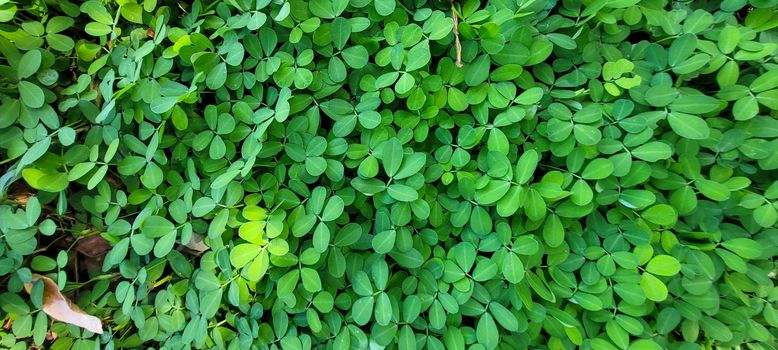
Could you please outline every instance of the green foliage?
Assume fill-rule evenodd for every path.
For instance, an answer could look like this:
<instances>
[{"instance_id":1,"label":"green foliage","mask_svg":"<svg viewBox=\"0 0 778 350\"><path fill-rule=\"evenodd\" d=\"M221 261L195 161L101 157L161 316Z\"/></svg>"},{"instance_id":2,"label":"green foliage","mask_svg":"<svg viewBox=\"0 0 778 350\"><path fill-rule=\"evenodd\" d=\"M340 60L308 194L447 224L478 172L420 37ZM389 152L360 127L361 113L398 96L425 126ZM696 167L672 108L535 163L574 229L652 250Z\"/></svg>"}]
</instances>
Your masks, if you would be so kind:
<instances>
[{"instance_id":1,"label":"green foliage","mask_svg":"<svg viewBox=\"0 0 778 350\"><path fill-rule=\"evenodd\" d=\"M778 1L498 0L200 0L189 2L160 0L0 1L0 232L0 346L16 350L34 346L56 349L133 348L188 349L624 349L633 350L734 348L774 349L777 340L778 168ZM100 336L49 313L40 275L44 275L85 312L102 320L105 330Z\"/></svg>"}]
</instances>

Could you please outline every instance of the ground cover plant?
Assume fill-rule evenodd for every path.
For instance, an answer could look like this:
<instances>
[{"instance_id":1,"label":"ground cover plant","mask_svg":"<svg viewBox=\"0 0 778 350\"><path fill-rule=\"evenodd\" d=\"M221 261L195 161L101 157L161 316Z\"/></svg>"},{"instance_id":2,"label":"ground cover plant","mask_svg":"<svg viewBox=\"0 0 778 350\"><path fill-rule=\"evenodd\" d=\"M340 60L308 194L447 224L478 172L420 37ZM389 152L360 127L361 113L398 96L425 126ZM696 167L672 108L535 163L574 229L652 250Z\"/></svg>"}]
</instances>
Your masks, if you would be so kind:
<instances>
[{"instance_id":1,"label":"ground cover plant","mask_svg":"<svg viewBox=\"0 0 778 350\"><path fill-rule=\"evenodd\" d=\"M14 349L484 349L775 349L778 322L776 277L778 185L778 0L676 1L652 0L217 0L213 1L125 0L0 0L0 347Z\"/></svg>"}]
</instances>

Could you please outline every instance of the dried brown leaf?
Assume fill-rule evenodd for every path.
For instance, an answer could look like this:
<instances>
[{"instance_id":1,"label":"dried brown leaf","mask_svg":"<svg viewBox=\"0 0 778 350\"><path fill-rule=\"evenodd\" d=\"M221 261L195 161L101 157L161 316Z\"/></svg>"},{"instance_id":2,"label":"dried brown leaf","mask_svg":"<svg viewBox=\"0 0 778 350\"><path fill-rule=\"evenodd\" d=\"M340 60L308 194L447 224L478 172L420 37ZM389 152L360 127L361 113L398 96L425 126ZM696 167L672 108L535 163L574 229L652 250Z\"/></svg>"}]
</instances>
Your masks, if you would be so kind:
<instances>
[{"instance_id":1,"label":"dried brown leaf","mask_svg":"<svg viewBox=\"0 0 778 350\"><path fill-rule=\"evenodd\" d=\"M211 248L205 244L203 235L194 232L189 242L183 246L197 254L201 254Z\"/></svg>"},{"instance_id":2,"label":"dried brown leaf","mask_svg":"<svg viewBox=\"0 0 778 350\"><path fill-rule=\"evenodd\" d=\"M111 247L110 243L106 239L99 235L94 235L92 236L86 237L79 240L76 247L77 251L86 256L92 258L102 258L110 251Z\"/></svg>"},{"instance_id":3,"label":"dried brown leaf","mask_svg":"<svg viewBox=\"0 0 778 350\"><path fill-rule=\"evenodd\" d=\"M34 274L32 281L42 280L44 284L43 303L43 311L52 318L56 320L78 326L97 334L103 334L102 323L100 319L91 315L86 314L81 310L67 298L61 294L56 283L51 279L45 276ZM30 292L32 288L32 284L25 284L25 289Z\"/></svg>"}]
</instances>

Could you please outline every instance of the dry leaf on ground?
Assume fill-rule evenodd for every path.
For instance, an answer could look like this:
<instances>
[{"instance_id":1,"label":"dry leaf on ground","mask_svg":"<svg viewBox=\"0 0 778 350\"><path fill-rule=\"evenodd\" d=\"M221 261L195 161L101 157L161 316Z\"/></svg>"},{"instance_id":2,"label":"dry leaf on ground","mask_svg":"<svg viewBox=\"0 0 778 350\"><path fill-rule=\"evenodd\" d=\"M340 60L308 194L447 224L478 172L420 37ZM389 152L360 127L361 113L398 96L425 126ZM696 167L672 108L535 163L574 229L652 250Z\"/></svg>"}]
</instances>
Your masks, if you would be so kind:
<instances>
[{"instance_id":1,"label":"dry leaf on ground","mask_svg":"<svg viewBox=\"0 0 778 350\"><path fill-rule=\"evenodd\" d=\"M63 322L78 326L97 334L102 334L103 332L101 320L94 316L86 314L81 310L67 298L61 294L56 283L51 279L45 276L33 274L33 283L38 280L42 280L44 284L43 305L43 311L48 315L54 319ZM32 288L32 284L25 284L25 288L29 294Z\"/></svg>"}]
</instances>

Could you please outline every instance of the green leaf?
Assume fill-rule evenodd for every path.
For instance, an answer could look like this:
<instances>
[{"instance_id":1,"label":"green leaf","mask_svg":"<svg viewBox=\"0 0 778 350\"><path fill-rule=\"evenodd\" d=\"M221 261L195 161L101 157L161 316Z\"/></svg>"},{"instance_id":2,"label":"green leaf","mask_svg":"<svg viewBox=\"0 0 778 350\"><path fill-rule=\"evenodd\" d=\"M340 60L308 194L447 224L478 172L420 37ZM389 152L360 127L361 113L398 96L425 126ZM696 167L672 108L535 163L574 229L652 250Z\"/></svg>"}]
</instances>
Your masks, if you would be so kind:
<instances>
[{"instance_id":1,"label":"green leaf","mask_svg":"<svg viewBox=\"0 0 778 350\"><path fill-rule=\"evenodd\" d=\"M394 12L396 5L395 0L374 0L375 8L376 12L381 16L388 16Z\"/></svg>"},{"instance_id":2,"label":"green leaf","mask_svg":"<svg viewBox=\"0 0 778 350\"><path fill-rule=\"evenodd\" d=\"M395 175L399 169L402 163L403 155L402 145L397 138L392 138L385 142L383 146L381 154L381 158L385 172L391 177Z\"/></svg>"},{"instance_id":3,"label":"green leaf","mask_svg":"<svg viewBox=\"0 0 778 350\"><path fill-rule=\"evenodd\" d=\"M584 124L576 124L573 126L573 130L575 138L581 145L589 146L596 145L602 139L602 135L600 131L596 128L592 126Z\"/></svg>"},{"instance_id":4,"label":"green leaf","mask_svg":"<svg viewBox=\"0 0 778 350\"><path fill-rule=\"evenodd\" d=\"M455 87L451 87L446 91L448 92L447 101L450 107L455 111L461 112L468 108L468 104L466 95L461 91Z\"/></svg>"},{"instance_id":5,"label":"green leaf","mask_svg":"<svg viewBox=\"0 0 778 350\"><path fill-rule=\"evenodd\" d=\"M655 275L666 276L671 276L675 275L680 272L681 266L677 259L671 256L667 255L657 255L650 260L646 266L646 271L647 271Z\"/></svg>"},{"instance_id":6,"label":"green leaf","mask_svg":"<svg viewBox=\"0 0 778 350\"><path fill-rule=\"evenodd\" d=\"M300 270L294 269L285 274L278 280L277 289L277 294L283 297L292 295L298 284L300 277Z\"/></svg>"},{"instance_id":7,"label":"green leaf","mask_svg":"<svg viewBox=\"0 0 778 350\"><path fill-rule=\"evenodd\" d=\"M93 22L89 22L91 23L87 23L84 29L87 34L94 36L104 36L112 33L113 32L112 28L108 25L103 23Z\"/></svg>"},{"instance_id":8,"label":"green leaf","mask_svg":"<svg viewBox=\"0 0 778 350\"><path fill-rule=\"evenodd\" d=\"M474 86L480 84L485 81L489 75L490 63L490 59L488 55L481 55L474 60L466 66L464 75L465 83L469 86Z\"/></svg>"},{"instance_id":9,"label":"green leaf","mask_svg":"<svg viewBox=\"0 0 778 350\"><path fill-rule=\"evenodd\" d=\"M147 236L141 235L134 235L130 237L130 242L134 252L139 255L147 255L153 250L154 246L154 239Z\"/></svg>"},{"instance_id":10,"label":"green leaf","mask_svg":"<svg viewBox=\"0 0 778 350\"><path fill-rule=\"evenodd\" d=\"M740 32L736 26L727 25L719 32L719 36L718 45L719 49L722 53L727 54L731 53L735 49L739 42L741 37Z\"/></svg>"},{"instance_id":11,"label":"green leaf","mask_svg":"<svg viewBox=\"0 0 778 350\"><path fill-rule=\"evenodd\" d=\"M483 235L488 234L492 230L493 224L490 217L488 212L484 208L479 206L472 209L470 224L472 228L475 233Z\"/></svg>"},{"instance_id":12,"label":"green leaf","mask_svg":"<svg viewBox=\"0 0 778 350\"><path fill-rule=\"evenodd\" d=\"M475 200L482 204L492 204L496 202L502 198L508 191L510 187L510 182L506 181L498 180L491 180L485 188L478 190L475 195Z\"/></svg>"},{"instance_id":13,"label":"green leaf","mask_svg":"<svg viewBox=\"0 0 778 350\"><path fill-rule=\"evenodd\" d=\"M492 316L488 313L484 313L479 319L476 328L476 338L478 342L488 349L492 349L496 348L499 342L500 337L497 326Z\"/></svg>"},{"instance_id":14,"label":"green leaf","mask_svg":"<svg viewBox=\"0 0 778 350\"><path fill-rule=\"evenodd\" d=\"M730 198L730 192L728 188L724 185L714 181L701 178L695 181L695 186L702 194L711 199L717 201L724 201Z\"/></svg>"},{"instance_id":15,"label":"green leaf","mask_svg":"<svg viewBox=\"0 0 778 350\"><path fill-rule=\"evenodd\" d=\"M674 88L668 86L660 85L649 88L645 93L645 99L651 106L660 107L666 106L672 103L679 95L678 91Z\"/></svg>"},{"instance_id":16,"label":"green leaf","mask_svg":"<svg viewBox=\"0 0 778 350\"><path fill-rule=\"evenodd\" d=\"M410 177L416 174L425 166L426 160L426 155L422 153L414 153L408 156L403 157L403 161L400 167L394 177L396 179L402 179Z\"/></svg>"},{"instance_id":17,"label":"green leaf","mask_svg":"<svg viewBox=\"0 0 778 350\"><path fill-rule=\"evenodd\" d=\"M34 143L24 154L20 160L21 165L27 165L31 164L43 156L49 148L51 144L51 137L47 136L42 139Z\"/></svg>"},{"instance_id":18,"label":"green leaf","mask_svg":"<svg viewBox=\"0 0 778 350\"><path fill-rule=\"evenodd\" d=\"M497 264L490 260L485 259L478 262L474 270L472 275L474 280L480 282L487 281L493 278L497 275L498 269Z\"/></svg>"},{"instance_id":19,"label":"green leaf","mask_svg":"<svg viewBox=\"0 0 778 350\"><path fill-rule=\"evenodd\" d=\"M425 262L424 258L419 251L414 249L411 249L407 251L399 251L395 250L390 252L389 255L397 262L399 266L410 269L418 268Z\"/></svg>"},{"instance_id":20,"label":"green leaf","mask_svg":"<svg viewBox=\"0 0 778 350\"><path fill-rule=\"evenodd\" d=\"M524 204L524 208L527 215L529 219L533 220L538 221L544 218L547 211L547 207L545 202L539 192L535 189L531 189L526 192L526 196Z\"/></svg>"},{"instance_id":21,"label":"green leaf","mask_svg":"<svg viewBox=\"0 0 778 350\"><path fill-rule=\"evenodd\" d=\"M664 348L654 341L650 339L638 339L633 342L629 345L628 350L660 350Z\"/></svg>"},{"instance_id":22,"label":"green leaf","mask_svg":"<svg viewBox=\"0 0 778 350\"><path fill-rule=\"evenodd\" d=\"M65 16L57 16L49 19L46 25L46 33L51 34L59 33L72 26L75 22L72 18Z\"/></svg>"},{"instance_id":23,"label":"green leaf","mask_svg":"<svg viewBox=\"0 0 778 350\"><path fill-rule=\"evenodd\" d=\"M704 316L700 321L700 325L705 334L711 338L718 341L723 342L727 342L732 340L733 336L732 332L728 326L722 322L714 318L708 316Z\"/></svg>"},{"instance_id":24,"label":"green leaf","mask_svg":"<svg viewBox=\"0 0 778 350\"><path fill-rule=\"evenodd\" d=\"M543 90L539 87L533 87L523 92L515 98L514 102L524 105L532 105L538 103L541 99L543 95Z\"/></svg>"},{"instance_id":25,"label":"green leaf","mask_svg":"<svg viewBox=\"0 0 778 350\"><path fill-rule=\"evenodd\" d=\"M523 184L527 183L532 176L536 169L539 162L539 154L534 150L528 150L521 155L516 165L515 174L515 179L517 183Z\"/></svg>"},{"instance_id":26,"label":"green leaf","mask_svg":"<svg viewBox=\"0 0 778 350\"><path fill-rule=\"evenodd\" d=\"M155 99L151 103L151 111L155 113L161 114L166 112L173 108L178 101L178 97L160 97Z\"/></svg>"},{"instance_id":27,"label":"green leaf","mask_svg":"<svg viewBox=\"0 0 778 350\"><path fill-rule=\"evenodd\" d=\"M551 247L557 247L561 245L564 241L565 236L564 227L561 220L558 215L552 214L547 216L543 226L543 230L542 233L544 241Z\"/></svg>"},{"instance_id":28,"label":"green leaf","mask_svg":"<svg viewBox=\"0 0 778 350\"><path fill-rule=\"evenodd\" d=\"M752 96L745 96L745 97L738 99L733 106L732 112L736 120L747 120L751 119L756 116L759 112L759 106L756 97Z\"/></svg>"},{"instance_id":29,"label":"green leaf","mask_svg":"<svg viewBox=\"0 0 778 350\"><path fill-rule=\"evenodd\" d=\"M357 45L355 46L351 46L347 48L342 51L341 55L346 64L350 67L356 69L361 69L367 64L369 56L368 55L368 51L363 47L365 46Z\"/></svg>"},{"instance_id":30,"label":"green leaf","mask_svg":"<svg viewBox=\"0 0 778 350\"><path fill-rule=\"evenodd\" d=\"M553 45L550 41L541 39L534 40L529 48L529 56L525 62L516 61L515 63L530 66L537 64L544 61L549 57L553 50Z\"/></svg>"},{"instance_id":31,"label":"green leaf","mask_svg":"<svg viewBox=\"0 0 778 350\"><path fill-rule=\"evenodd\" d=\"M676 112L696 114L703 114L712 112L718 109L721 105L721 101L715 98L701 94L692 94L688 95L682 95L675 99L669 106L672 112Z\"/></svg>"},{"instance_id":32,"label":"green leaf","mask_svg":"<svg viewBox=\"0 0 778 350\"><path fill-rule=\"evenodd\" d=\"M496 322L501 326L507 330L513 332L519 330L519 322L515 315L507 308L501 304L497 302L491 302L489 305L489 310L493 317Z\"/></svg>"},{"instance_id":33,"label":"green leaf","mask_svg":"<svg viewBox=\"0 0 778 350\"><path fill-rule=\"evenodd\" d=\"M697 40L696 35L689 33L680 36L672 42L668 51L668 64L670 67L674 67L679 64L691 55L697 47Z\"/></svg>"},{"instance_id":34,"label":"green leaf","mask_svg":"<svg viewBox=\"0 0 778 350\"><path fill-rule=\"evenodd\" d=\"M219 280L212 272L203 270L198 270L194 282L195 286L200 290L206 291L210 291L218 289L221 287L221 283Z\"/></svg>"},{"instance_id":35,"label":"green leaf","mask_svg":"<svg viewBox=\"0 0 778 350\"><path fill-rule=\"evenodd\" d=\"M416 339L414 333L412 329L409 325L404 325L401 330L399 334L398 345L398 350L417 350Z\"/></svg>"},{"instance_id":36,"label":"green leaf","mask_svg":"<svg viewBox=\"0 0 778 350\"><path fill-rule=\"evenodd\" d=\"M314 270L310 268L302 268L300 271L300 275L302 280L303 286L308 292L314 293L320 291L322 287L321 281L318 273Z\"/></svg>"},{"instance_id":37,"label":"green leaf","mask_svg":"<svg viewBox=\"0 0 778 350\"><path fill-rule=\"evenodd\" d=\"M398 184L392 184L387 187L387 192L389 196L398 201L403 202L410 202L414 201L419 198L418 193L415 189L406 185Z\"/></svg>"},{"instance_id":38,"label":"green leaf","mask_svg":"<svg viewBox=\"0 0 778 350\"><path fill-rule=\"evenodd\" d=\"M774 70L769 70L762 74L752 81L749 87L753 92L760 92L769 90L778 87L778 73Z\"/></svg>"},{"instance_id":39,"label":"green leaf","mask_svg":"<svg viewBox=\"0 0 778 350\"><path fill-rule=\"evenodd\" d=\"M671 147L665 143L657 141L653 141L642 145L632 150L631 153L634 157L645 161L652 162L658 162L656 161L667 159L671 157L673 153Z\"/></svg>"},{"instance_id":40,"label":"green leaf","mask_svg":"<svg viewBox=\"0 0 778 350\"><path fill-rule=\"evenodd\" d=\"M605 329L607 334L611 341L621 348L626 348L629 343L629 334L614 320L609 320L606 324Z\"/></svg>"},{"instance_id":41,"label":"green leaf","mask_svg":"<svg viewBox=\"0 0 778 350\"><path fill-rule=\"evenodd\" d=\"M344 48L351 34L351 26L346 18L338 17L331 23L330 28L330 32L332 36L333 43L336 49L340 50Z\"/></svg>"},{"instance_id":42,"label":"green leaf","mask_svg":"<svg viewBox=\"0 0 778 350\"><path fill-rule=\"evenodd\" d=\"M221 62L208 72L206 80L206 85L210 90L215 90L221 87L225 84L227 76L227 66L225 62Z\"/></svg>"},{"instance_id":43,"label":"green leaf","mask_svg":"<svg viewBox=\"0 0 778 350\"><path fill-rule=\"evenodd\" d=\"M763 253L763 247L756 241L746 238L735 238L733 239L727 240L721 243L722 246L727 249L746 259L758 259Z\"/></svg>"},{"instance_id":44,"label":"green leaf","mask_svg":"<svg viewBox=\"0 0 778 350\"><path fill-rule=\"evenodd\" d=\"M505 257L502 264L502 271L503 275L507 281L511 283L516 284L522 281L525 274L524 265L517 255L512 253L508 253Z\"/></svg>"},{"instance_id":45,"label":"green leaf","mask_svg":"<svg viewBox=\"0 0 778 350\"><path fill-rule=\"evenodd\" d=\"M21 58L19 62L19 66L17 70L17 79L25 79L31 76L36 73L39 69L41 64L42 57L40 51L36 50L32 50L25 53Z\"/></svg>"},{"instance_id":46,"label":"green leaf","mask_svg":"<svg viewBox=\"0 0 778 350\"><path fill-rule=\"evenodd\" d=\"M374 300L372 296L365 296L355 301L351 309L351 315L354 322L358 325L364 325L368 323L373 313Z\"/></svg>"},{"instance_id":47,"label":"green leaf","mask_svg":"<svg viewBox=\"0 0 778 350\"><path fill-rule=\"evenodd\" d=\"M155 257L162 258L166 256L173 248L176 242L177 232L174 230L159 239L155 244L153 252Z\"/></svg>"},{"instance_id":48,"label":"green leaf","mask_svg":"<svg viewBox=\"0 0 778 350\"><path fill-rule=\"evenodd\" d=\"M660 280L656 277L649 273L643 273L641 278L640 285L646 296L650 300L658 302L664 301L668 295L668 290L666 285Z\"/></svg>"},{"instance_id":49,"label":"green leaf","mask_svg":"<svg viewBox=\"0 0 778 350\"><path fill-rule=\"evenodd\" d=\"M643 211L641 215L644 219L652 223L659 225L668 226L672 226L676 223L677 219L677 213L674 208L669 205L665 204L657 204Z\"/></svg>"},{"instance_id":50,"label":"green leaf","mask_svg":"<svg viewBox=\"0 0 778 350\"><path fill-rule=\"evenodd\" d=\"M176 230L176 227L169 221L165 218L160 216L153 215L145 218L141 227L141 232L145 235L151 238L158 238L163 236L171 232Z\"/></svg>"},{"instance_id":51,"label":"green leaf","mask_svg":"<svg viewBox=\"0 0 778 350\"><path fill-rule=\"evenodd\" d=\"M598 158L591 161L584 169L581 175L584 179L592 180L596 180L603 179L611 175L614 168L613 164L610 160L602 158Z\"/></svg>"},{"instance_id":52,"label":"green leaf","mask_svg":"<svg viewBox=\"0 0 778 350\"><path fill-rule=\"evenodd\" d=\"M34 108L39 108L43 106L45 101L45 96L43 90L37 85L27 81L20 81L18 84L18 88L20 96L22 101L27 107Z\"/></svg>"},{"instance_id":53,"label":"green leaf","mask_svg":"<svg viewBox=\"0 0 778 350\"><path fill-rule=\"evenodd\" d=\"M326 170L328 166L325 158L321 157L310 157L305 159L305 168L308 173L313 176L319 176L323 174Z\"/></svg>"},{"instance_id":54,"label":"green leaf","mask_svg":"<svg viewBox=\"0 0 778 350\"><path fill-rule=\"evenodd\" d=\"M384 292L380 292L376 298L374 314L375 318L377 324L382 325L386 325L390 322L392 315L392 309L391 302L388 295Z\"/></svg>"},{"instance_id":55,"label":"green leaf","mask_svg":"<svg viewBox=\"0 0 778 350\"><path fill-rule=\"evenodd\" d=\"M406 71L413 71L421 68L427 65L430 61L431 54L430 56L429 40L424 40L419 43L410 49L408 53L408 60L406 66Z\"/></svg>"},{"instance_id":56,"label":"green leaf","mask_svg":"<svg viewBox=\"0 0 778 350\"><path fill-rule=\"evenodd\" d=\"M597 296L590 294L581 292L577 292L570 300L574 303L579 305L583 308L590 311L597 311L602 310L603 306L601 300Z\"/></svg>"},{"instance_id":57,"label":"green leaf","mask_svg":"<svg viewBox=\"0 0 778 350\"><path fill-rule=\"evenodd\" d=\"M142 14L143 10L141 6L134 2L126 2L121 6L119 11L123 18L131 22L135 23L142 24Z\"/></svg>"},{"instance_id":58,"label":"green leaf","mask_svg":"<svg viewBox=\"0 0 778 350\"><path fill-rule=\"evenodd\" d=\"M343 213L344 207L344 202L342 198L338 196L332 196L327 202L321 215L321 220L326 222L331 221L336 219Z\"/></svg>"},{"instance_id":59,"label":"green leaf","mask_svg":"<svg viewBox=\"0 0 778 350\"><path fill-rule=\"evenodd\" d=\"M682 137L694 140L703 140L709 137L710 133L710 130L706 122L700 117L693 115L684 113L672 112L667 115L668 122L674 132Z\"/></svg>"},{"instance_id":60,"label":"green leaf","mask_svg":"<svg viewBox=\"0 0 778 350\"><path fill-rule=\"evenodd\" d=\"M767 228L772 227L778 220L778 211L772 203L767 203L754 210L753 215L754 220L761 226Z\"/></svg>"},{"instance_id":61,"label":"green leaf","mask_svg":"<svg viewBox=\"0 0 778 350\"><path fill-rule=\"evenodd\" d=\"M558 46L565 49L571 50L576 49L577 45L573 38L567 35L559 33L551 33L546 35L546 38L553 43Z\"/></svg>"},{"instance_id":62,"label":"green leaf","mask_svg":"<svg viewBox=\"0 0 778 350\"><path fill-rule=\"evenodd\" d=\"M388 230L377 234L373 238L372 242L372 246L376 253L383 254L387 253L393 249L395 244L396 238L396 230Z\"/></svg>"},{"instance_id":63,"label":"green leaf","mask_svg":"<svg viewBox=\"0 0 778 350\"><path fill-rule=\"evenodd\" d=\"M214 200L209 197L201 197L193 204L191 212L193 216L199 217L203 217L215 208L216 204Z\"/></svg>"}]
</instances>

